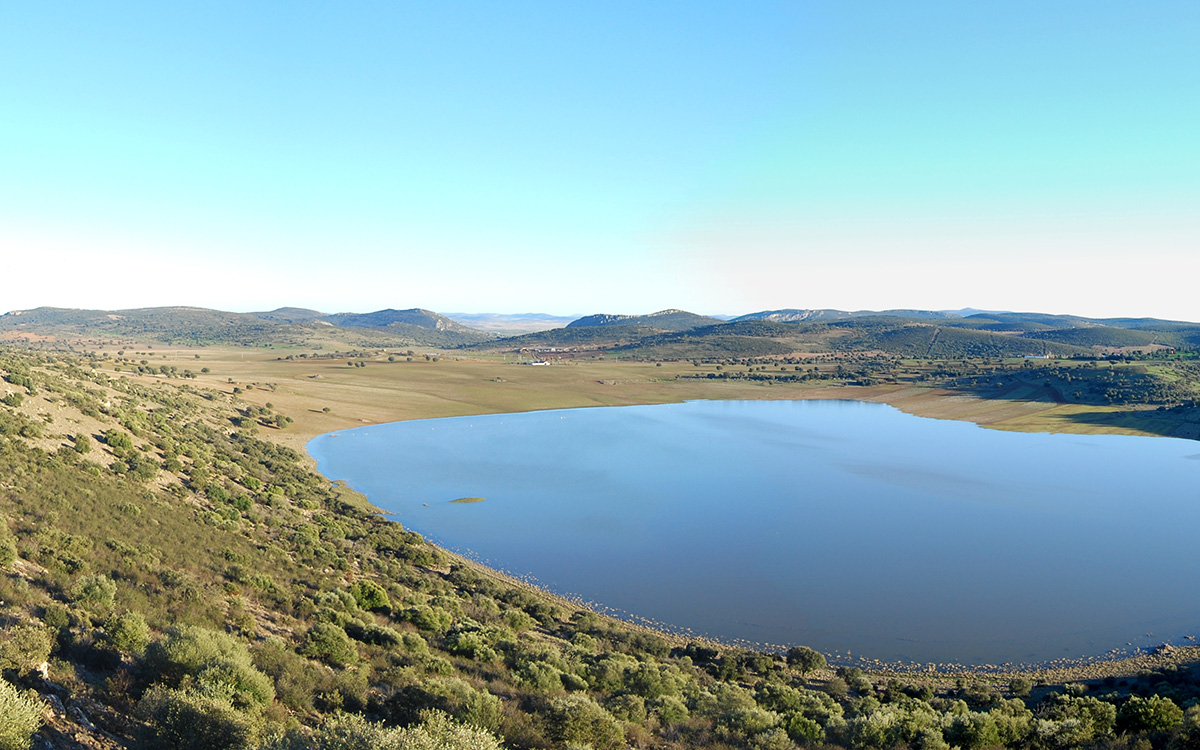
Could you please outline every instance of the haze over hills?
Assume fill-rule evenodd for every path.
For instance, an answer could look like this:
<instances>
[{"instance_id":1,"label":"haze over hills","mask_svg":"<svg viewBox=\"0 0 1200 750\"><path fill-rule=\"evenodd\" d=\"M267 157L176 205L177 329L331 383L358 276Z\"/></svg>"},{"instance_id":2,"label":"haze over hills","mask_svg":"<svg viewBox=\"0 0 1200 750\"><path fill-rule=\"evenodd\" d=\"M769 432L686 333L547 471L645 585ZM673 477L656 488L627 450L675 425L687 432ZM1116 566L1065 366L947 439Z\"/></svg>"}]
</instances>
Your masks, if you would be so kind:
<instances>
[{"instance_id":1,"label":"haze over hills","mask_svg":"<svg viewBox=\"0 0 1200 750\"><path fill-rule=\"evenodd\" d=\"M304 322L321 318L327 317L327 314L322 312L305 308L291 307L283 307L272 311L262 312L252 312L248 314L267 320L282 322Z\"/></svg>"},{"instance_id":2,"label":"haze over hills","mask_svg":"<svg viewBox=\"0 0 1200 750\"><path fill-rule=\"evenodd\" d=\"M447 312L444 316L475 329L490 332L503 336L511 336L563 327L575 320L579 316L557 316L540 313L521 313L511 314Z\"/></svg>"},{"instance_id":3,"label":"haze over hills","mask_svg":"<svg viewBox=\"0 0 1200 750\"><path fill-rule=\"evenodd\" d=\"M624 326L640 326L667 331L682 331L726 322L721 319L697 314L677 309L668 309L645 315L626 315L600 314L590 315L571 322L567 327Z\"/></svg>"},{"instance_id":4,"label":"haze over hills","mask_svg":"<svg viewBox=\"0 0 1200 750\"><path fill-rule=\"evenodd\" d=\"M168 307L107 311L43 307L30 310L10 312L0 317L0 335L11 339L22 335L51 336L81 335L146 338L184 344L227 343L261 344L268 343L301 343L315 335L324 327L353 329L376 345L404 343L443 347L452 347L492 340L496 335L476 330L436 313L416 308L405 310L383 310L365 314L347 313L329 314L299 307L286 307L264 312L238 313L191 307Z\"/></svg>"},{"instance_id":5,"label":"haze over hills","mask_svg":"<svg viewBox=\"0 0 1200 750\"><path fill-rule=\"evenodd\" d=\"M1147 318L1092 319L1079 316L1036 313L975 313L964 316L954 312L915 310L856 311L795 309L761 311L726 320L672 308L648 315L596 314L572 320L537 314L515 315L459 314L489 327L484 331L442 314L420 308L388 309L367 313L328 313L292 306L264 312L238 313L191 307L170 307L107 311L42 307L0 315L0 338L11 340L42 337L109 337L152 340L191 345L219 343L304 345L332 337L355 346L423 346L503 350L569 348L606 356L652 359L774 356L802 352L870 351L906 357L1081 355L1099 348L1192 348L1200 346L1200 324Z\"/></svg>"},{"instance_id":6,"label":"haze over hills","mask_svg":"<svg viewBox=\"0 0 1200 750\"><path fill-rule=\"evenodd\" d=\"M449 346L477 343L494 339L494 335L471 328L438 313L418 308L402 310L387 309L365 314L341 313L320 318L318 322L346 328L368 329L396 334L426 343L440 343Z\"/></svg>"},{"instance_id":7,"label":"haze over hills","mask_svg":"<svg viewBox=\"0 0 1200 750\"><path fill-rule=\"evenodd\" d=\"M962 317L952 312L915 310L856 311L852 312L830 309L785 309L752 313L732 318L733 322L747 320L766 320L776 322L799 322L833 320L841 320L853 318L885 316L889 317L923 319L934 319Z\"/></svg>"}]
</instances>

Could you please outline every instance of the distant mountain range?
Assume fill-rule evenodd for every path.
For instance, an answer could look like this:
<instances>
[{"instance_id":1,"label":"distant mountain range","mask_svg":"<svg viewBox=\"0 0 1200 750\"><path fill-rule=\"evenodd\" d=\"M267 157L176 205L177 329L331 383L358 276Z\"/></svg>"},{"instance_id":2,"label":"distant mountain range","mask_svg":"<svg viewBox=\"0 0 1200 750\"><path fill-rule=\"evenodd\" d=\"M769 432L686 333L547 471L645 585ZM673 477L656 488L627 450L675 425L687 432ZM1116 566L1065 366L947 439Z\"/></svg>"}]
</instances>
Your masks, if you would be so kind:
<instances>
[{"instance_id":1,"label":"distant mountain range","mask_svg":"<svg viewBox=\"0 0 1200 750\"><path fill-rule=\"evenodd\" d=\"M447 312L445 316L474 329L491 332L501 336L511 336L563 327L575 320L577 316L555 316L538 313L506 314Z\"/></svg>"},{"instance_id":2,"label":"distant mountain range","mask_svg":"<svg viewBox=\"0 0 1200 750\"><path fill-rule=\"evenodd\" d=\"M911 310L860 311L851 312L829 309L786 309L753 313L733 318L734 322L746 320L766 320L776 322L797 322L842 320L867 317L885 317L908 318L924 320L963 317L959 314L954 312Z\"/></svg>"},{"instance_id":3,"label":"distant mountain range","mask_svg":"<svg viewBox=\"0 0 1200 750\"><path fill-rule=\"evenodd\" d=\"M788 309L761 311L726 320L671 308L647 315L595 314L573 319L531 313L522 315L457 314L453 317L418 308L330 314L292 306L264 312L236 313L190 307L169 307L106 311L42 307L0 315L0 341L34 340L48 337L163 341L176 344L314 344L326 341L369 347L416 345L442 348L505 349L571 348L608 356L652 359L773 356L799 352L864 351L916 357L1073 355L1095 352L1097 348L1200 348L1200 324L1147 318L1092 319L1078 316L1035 313L912 310L848 311L825 309Z\"/></svg>"},{"instance_id":4,"label":"distant mountain range","mask_svg":"<svg viewBox=\"0 0 1200 750\"><path fill-rule=\"evenodd\" d=\"M667 331L681 331L725 323L722 319L700 315L677 309L669 309L641 316L627 315L597 314L584 317L569 323L567 327L632 326L642 326Z\"/></svg>"},{"instance_id":5,"label":"distant mountain range","mask_svg":"<svg viewBox=\"0 0 1200 750\"><path fill-rule=\"evenodd\" d=\"M354 329L356 333L370 337L366 343L392 343L452 347L494 340L496 335L474 329L434 312L416 308L404 310L383 310L364 314L346 313L330 314L302 308L286 307L264 312L236 313L189 307L144 308L112 311L67 309L43 307L32 310L10 312L0 317L0 335L11 339L24 333L40 336L101 336L155 339L176 343L300 343L316 335L323 328Z\"/></svg>"}]
</instances>

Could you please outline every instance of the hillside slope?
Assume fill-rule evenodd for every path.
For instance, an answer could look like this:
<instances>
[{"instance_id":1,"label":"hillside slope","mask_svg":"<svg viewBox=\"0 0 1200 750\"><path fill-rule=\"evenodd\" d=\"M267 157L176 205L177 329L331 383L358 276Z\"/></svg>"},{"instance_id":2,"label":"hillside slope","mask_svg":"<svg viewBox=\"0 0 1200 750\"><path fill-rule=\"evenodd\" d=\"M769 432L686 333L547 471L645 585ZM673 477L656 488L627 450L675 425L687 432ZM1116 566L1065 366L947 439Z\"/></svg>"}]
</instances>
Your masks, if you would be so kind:
<instances>
[{"instance_id":1,"label":"hillside slope","mask_svg":"<svg viewBox=\"0 0 1200 750\"><path fill-rule=\"evenodd\" d=\"M613 326L641 326L659 331L680 331L723 323L723 320L676 309L668 309L645 315L627 315L599 314L583 317L568 324L568 328Z\"/></svg>"},{"instance_id":2,"label":"hillside slope","mask_svg":"<svg viewBox=\"0 0 1200 750\"><path fill-rule=\"evenodd\" d=\"M39 732L38 747L255 749L358 747L441 748L509 748L735 748L983 746L973 736L1016 748L1114 747L1114 742L1185 743L1200 738L1200 710L1185 719L1179 705L1200 698L1196 675L1166 655L1139 661L1127 674L1132 690L1080 697L1085 687L1028 692L1031 683L1020 676L942 678L935 674L869 676L857 669L827 670L820 655L797 646L785 656L676 637L622 623L503 577L439 550L311 470L306 459L272 439L288 429L288 416L243 398L241 386L201 390L185 370L138 368L104 355L0 349L0 690L3 731ZM1176 722L1143 726L1134 720L1150 695Z\"/></svg>"}]
</instances>

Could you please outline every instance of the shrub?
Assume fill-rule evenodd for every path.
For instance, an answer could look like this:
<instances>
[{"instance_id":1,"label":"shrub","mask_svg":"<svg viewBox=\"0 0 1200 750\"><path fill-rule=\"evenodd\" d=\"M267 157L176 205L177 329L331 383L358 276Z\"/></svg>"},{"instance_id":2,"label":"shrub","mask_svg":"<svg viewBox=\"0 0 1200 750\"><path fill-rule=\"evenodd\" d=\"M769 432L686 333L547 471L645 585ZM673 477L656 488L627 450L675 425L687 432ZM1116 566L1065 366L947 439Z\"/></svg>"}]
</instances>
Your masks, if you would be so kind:
<instances>
[{"instance_id":1,"label":"shrub","mask_svg":"<svg viewBox=\"0 0 1200 750\"><path fill-rule=\"evenodd\" d=\"M6 681L0 678L0 750L25 750L30 747L32 737L42 725L42 708L39 702L28 694L23 693Z\"/></svg>"},{"instance_id":2,"label":"shrub","mask_svg":"<svg viewBox=\"0 0 1200 750\"><path fill-rule=\"evenodd\" d=\"M827 664L825 657L813 649L803 646L797 646L789 649L787 653L787 664L801 673L806 675L812 672L825 668Z\"/></svg>"},{"instance_id":3,"label":"shrub","mask_svg":"<svg viewBox=\"0 0 1200 750\"><path fill-rule=\"evenodd\" d=\"M1025 677L1013 677L1009 683L1009 690L1015 696L1023 698L1029 697L1033 686L1032 680Z\"/></svg>"},{"instance_id":4,"label":"shrub","mask_svg":"<svg viewBox=\"0 0 1200 750\"><path fill-rule=\"evenodd\" d=\"M146 651L145 664L150 671L157 674L162 682L171 687L190 687L207 697L213 697L240 709L262 707L274 699L274 689L270 679L255 668L244 644L231 636L197 627L180 627L168 632L165 637L150 644Z\"/></svg>"},{"instance_id":5,"label":"shrub","mask_svg":"<svg viewBox=\"0 0 1200 750\"><path fill-rule=\"evenodd\" d=\"M18 555L18 551L15 538L10 529L6 518L0 514L0 570L6 570L11 568Z\"/></svg>"},{"instance_id":6,"label":"shrub","mask_svg":"<svg viewBox=\"0 0 1200 750\"><path fill-rule=\"evenodd\" d=\"M443 609L422 604L404 610L400 615L404 619L410 622L421 630L439 633L445 632L451 625L453 621L452 615Z\"/></svg>"},{"instance_id":7,"label":"shrub","mask_svg":"<svg viewBox=\"0 0 1200 750\"><path fill-rule=\"evenodd\" d=\"M399 690L386 701L387 716L389 721L402 725L415 724L426 710L436 710L450 715L460 721L489 729L497 729L502 721L503 705L498 697L473 687L461 679L454 677L425 679L420 685L409 685Z\"/></svg>"},{"instance_id":8,"label":"shrub","mask_svg":"<svg viewBox=\"0 0 1200 750\"><path fill-rule=\"evenodd\" d=\"M314 625L308 632L305 639L305 643L301 650L304 655L321 659L335 666L342 666L356 662L358 654L346 632L339 626L327 622L321 622Z\"/></svg>"},{"instance_id":9,"label":"shrub","mask_svg":"<svg viewBox=\"0 0 1200 750\"><path fill-rule=\"evenodd\" d=\"M19 624L0 631L0 669L9 670L22 674L32 671L47 661L54 643L53 633L49 629L31 624Z\"/></svg>"},{"instance_id":10,"label":"shrub","mask_svg":"<svg viewBox=\"0 0 1200 750\"><path fill-rule=\"evenodd\" d=\"M573 694L551 701L545 720L548 734L552 740L561 744L590 745L598 750L621 747L624 740L624 735L616 719L607 711L590 698L579 694Z\"/></svg>"},{"instance_id":11,"label":"shrub","mask_svg":"<svg viewBox=\"0 0 1200 750\"><path fill-rule=\"evenodd\" d=\"M110 617L104 626L110 640L115 648L122 653L136 656L142 654L149 642L149 629L142 615L134 612L128 612L118 616Z\"/></svg>"},{"instance_id":12,"label":"shrub","mask_svg":"<svg viewBox=\"0 0 1200 750\"><path fill-rule=\"evenodd\" d=\"M1116 727L1119 731L1134 732L1151 731L1169 729L1179 725L1183 719L1183 711L1172 699L1157 695L1144 699L1134 694L1118 711L1116 717Z\"/></svg>"},{"instance_id":13,"label":"shrub","mask_svg":"<svg viewBox=\"0 0 1200 750\"><path fill-rule=\"evenodd\" d=\"M116 584L105 575L95 575L82 577L71 589L70 594L72 601L83 609L94 614L102 614L111 610L115 604Z\"/></svg>"},{"instance_id":14,"label":"shrub","mask_svg":"<svg viewBox=\"0 0 1200 750\"><path fill-rule=\"evenodd\" d=\"M133 448L132 440L129 434L114 428L108 430L103 434L104 442L112 448L129 450Z\"/></svg>"},{"instance_id":15,"label":"shrub","mask_svg":"<svg viewBox=\"0 0 1200 750\"><path fill-rule=\"evenodd\" d=\"M686 704L679 698L672 696L664 696L651 702L652 711L664 724L671 724L681 722L687 719L690 714Z\"/></svg>"},{"instance_id":16,"label":"shrub","mask_svg":"<svg viewBox=\"0 0 1200 750\"><path fill-rule=\"evenodd\" d=\"M436 711L424 711L421 724L406 728L390 728L353 714L340 714L326 720L325 724L308 739L296 733L292 733L266 746L265 750L445 750L450 747L456 750L503 750L497 738L488 731L475 726L456 724L446 714Z\"/></svg>"},{"instance_id":17,"label":"shrub","mask_svg":"<svg viewBox=\"0 0 1200 750\"><path fill-rule=\"evenodd\" d=\"M386 592L379 584L369 580L361 580L355 582L349 590L356 602L358 607L364 610L378 610L390 607L390 601Z\"/></svg>"},{"instance_id":18,"label":"shrub","mask_svg":"<svg viewBox=\"0 0 1200 750\"><path fill-rule=\"evenodd\" d=\"M467 724L455 724L446 714L434 711L422 713L422 724L400 731L400 750L441 750L452 747L456 750L502 750L502 746L497 738L485 729Z\"/></svg>"},{"instance_id":19,"label":"shrub","mask_svg":"<svg viewBox=\"0 0 1200 750\"><path fill-rule=\"evenodd\" d=\"M156 686L146 693L137 708L138 715L149 724L152 734L147 745L168 750L239 750L256 745L261 726L260 720L254 714L238 710L225 701L189 690L181 690Z\"/></svg>"}]
</instances>

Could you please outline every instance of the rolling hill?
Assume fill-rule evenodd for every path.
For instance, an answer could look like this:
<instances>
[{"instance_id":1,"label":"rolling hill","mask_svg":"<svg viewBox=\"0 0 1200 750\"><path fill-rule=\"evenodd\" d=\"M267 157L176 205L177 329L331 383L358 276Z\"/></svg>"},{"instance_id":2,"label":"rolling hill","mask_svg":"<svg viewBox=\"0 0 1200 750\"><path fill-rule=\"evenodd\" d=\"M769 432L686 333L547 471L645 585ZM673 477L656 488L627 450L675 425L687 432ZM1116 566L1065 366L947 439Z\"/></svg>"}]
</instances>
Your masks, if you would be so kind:
<instances>
[{"instance_id":1,"label":"rolling hill","mask_svg":"<svg viewBox=\"0 0 1200 750\"><path fill-rule=\"evenodd\" d=\"M379 346L405 344L452 347L492 340L496 335L473 329L433 312L419 309L379 311L365 314L345 313L330 315L304 308L286 307L267 312L237 313L193 307L162 307L107 311L43 307L30 310L10 312L0 317L0 336L10 339L53 337L60 338L104 338L159 342L176 345L237 344L251 345L278 344L301 345L326 336L329 328L353 329L354 344Z\"/></svg>"},{"instance_id":2,"label":"rolling hill","mask_svg":"<svg viewBox=\"0 0 1200 750\"><path fill-rule=\"evenodd\" d=\"M446 346L456 346L478 343L494 339L496 335L476 330L437 313L419 308L401 310L387 309L364 314L340 313L321 318L316 321L344 328L368 329L406 337L418 342Z\"/></svg>"},{"instance_id":3,"label":"rolling hill","mask_svg":"<svg viewBox=\"0 0 1200 750\"><path fill-rule=\"evenodd\" d=\"M701 315L677 309L667 309L651 314L638 316L630 315L597 314L584 317L567 324L569 328L614 326L641 326L662 331L682 331L724 323L721 319Z\"/></svg>"}]
</instances>

